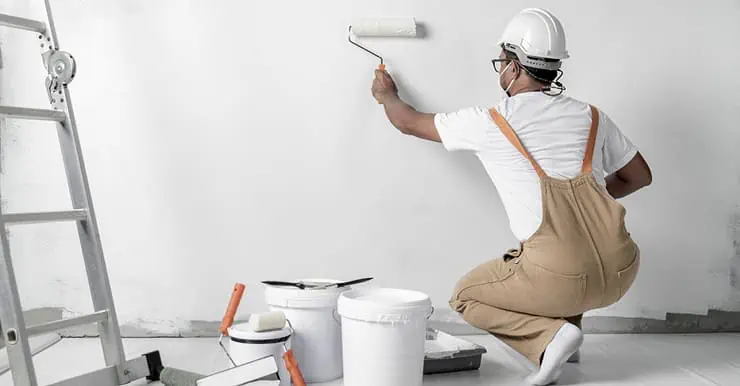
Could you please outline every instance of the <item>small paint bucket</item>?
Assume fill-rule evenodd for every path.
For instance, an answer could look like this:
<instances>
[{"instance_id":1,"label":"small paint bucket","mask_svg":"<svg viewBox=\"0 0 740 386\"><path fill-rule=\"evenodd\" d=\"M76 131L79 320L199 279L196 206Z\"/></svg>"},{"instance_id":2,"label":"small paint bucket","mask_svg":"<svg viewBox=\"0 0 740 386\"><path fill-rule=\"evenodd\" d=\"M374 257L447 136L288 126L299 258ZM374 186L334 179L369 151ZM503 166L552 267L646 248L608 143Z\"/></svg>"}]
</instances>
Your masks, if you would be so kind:
<instances>
[{"instance_id":1,"label":"small paint bucket","mask_svg":"<svg viewBox=\"0 0 740 386\"><path fill-rule=\"evenodd\" d=\"M338 300L338 312L341 317L343 346L344 381L346 385L359 386L422 386L425 349L426 323L433 311L430 299L425 293L399 289L377 288L375 289L359 289L343 293Z\"/></svg>"},{"instance_id":2,"label":"small paint bucket","mask_svg":"<svg viewBox=\"0 0 740 386\"><path fill-rule=\"evenodd\" d=\"M230 339L228 348L229 354L233 360L237 365L246 363L272 355L274 358L278 367L278 374L280 378L280 386L290 386L292 381L282 358L283 353L285 352L283 346L290 347L290 342L293 331L289 326L279 330L260 332L256 332L251 329L248 323L243 323L232 327L228 330Z\"/></svg>"},{"instance_id":3,"label":"small paint bucket","mask_svg":"<svg viewBox=\"0 0 740 386\"><path fill-rule=\"evenodd\" d=\"M291 341L293 351L306 383L322 383L342 378L342 334L340 324L334 317L337 307L337 301L340 294L350 289L348 288L302 289L291 287L267 285L265 289L265 299L271 311L283 311L290 322L295 331ZM305 279L299 281L321 284L337 283L337 280L313 279Z\"/></svg>"}]
</instances>

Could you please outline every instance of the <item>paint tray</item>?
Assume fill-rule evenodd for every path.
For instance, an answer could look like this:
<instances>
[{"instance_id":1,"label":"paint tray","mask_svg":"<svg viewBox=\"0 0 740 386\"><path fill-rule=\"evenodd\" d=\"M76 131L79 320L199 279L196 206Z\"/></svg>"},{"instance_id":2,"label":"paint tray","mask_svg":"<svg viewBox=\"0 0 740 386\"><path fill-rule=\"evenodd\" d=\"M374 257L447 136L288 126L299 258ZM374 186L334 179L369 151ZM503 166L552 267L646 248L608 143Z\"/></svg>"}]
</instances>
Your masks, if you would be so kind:
<instances>
[{"instance_id":1,"label":"paint tray","mask_svg":"<svg viewBox=\"0 0 740 386\"><path fill-rule=\"evenodd\" d=\"M433 374L454 372L475 370L479 369L482 359L482 355L488 351L484 347L453 336L437 330L427 328L425 347L424 374Z\"/></svg>"}]
</instances>

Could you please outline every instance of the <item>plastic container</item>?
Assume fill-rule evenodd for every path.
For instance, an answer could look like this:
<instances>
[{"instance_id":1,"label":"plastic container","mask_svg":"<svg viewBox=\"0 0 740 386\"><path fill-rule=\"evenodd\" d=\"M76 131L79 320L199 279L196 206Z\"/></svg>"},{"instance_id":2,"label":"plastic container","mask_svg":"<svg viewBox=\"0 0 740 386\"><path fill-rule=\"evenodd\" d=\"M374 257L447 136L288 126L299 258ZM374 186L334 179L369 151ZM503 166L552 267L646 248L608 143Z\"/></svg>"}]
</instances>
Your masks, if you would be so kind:
<instances>
[{"instance_id":1,"label":"plastic container","mask_svg":"<svg viewBox=\"0 0 740 386\"><path fill-rule=\"evenodd\" d=\"M378 288L353 290L342 294L338 301L338 312L342 321L344 368L344 384L350 386L421 386L423 377L425 350L426 324L433 311L430 299L425 293L399 289Z\"/></svg>"},{"instance_id":2,"label":"plastic container","mask_svg":"<svg viewBox=\"0 0 740 386\"><path fill-rule=\"evenodd\" d=\"M426 335L424 370L424 374L433 374L476 370L480 368L482 357L487 351L485 347L476 344L445 333L444 332L428 328Z\"/></svg>"},{"instance_id":3,"label":"plastic container","mask_svg":"<svg viewBox=\"0 0 740 386\"><path fill-rule=\"evenodd\" d=\"M294 329L294 334L290 342L306 383L318 383L331 381L341 378L343 373L342 358L342 334L341 327L335 316L338 298L342 292L349 290L349 288L303 289L280 286L266 286L265 293L266 302L271 310L284 312L288 320ZM321 283L337 283L337 280L309 279L300 280Z\"/></svg>"},{"instance_id":4,"label":"plastic container","mask_svg":"<svg viewBox=\"0 0 740 386\"><path fill-rule=\"evenodd\" d=\"M278 373L281 379L280 386L291 386L290 375L285 366L282 356L284 352L284 344L290 349L292 330L287 327L280 330L261 332L254 332L246 322L229 328L229 337L230 339L228 349L230 355L236 364L241 364L249 362L272 355L275 359L278 369Z\"/></svg>"}]
</instances>

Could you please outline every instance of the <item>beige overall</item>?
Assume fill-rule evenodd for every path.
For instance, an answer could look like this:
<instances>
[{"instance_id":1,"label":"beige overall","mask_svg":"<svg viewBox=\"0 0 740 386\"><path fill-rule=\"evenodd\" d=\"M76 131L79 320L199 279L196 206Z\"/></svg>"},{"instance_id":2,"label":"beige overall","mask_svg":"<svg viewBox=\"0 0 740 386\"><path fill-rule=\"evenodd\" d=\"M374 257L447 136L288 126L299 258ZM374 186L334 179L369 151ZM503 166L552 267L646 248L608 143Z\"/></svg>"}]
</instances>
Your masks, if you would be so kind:
<instances>
[{"instance_id":1,"label":"beige overall","mask_svg":"<svg viewBox=\"0 0 740 386\"><path fill-rule=\"evenodd\" d=\"M542 223L536 232L516 250L509 251L504 257L484 263L465 275L457 285L450 305L471 325L489 332L537 364L546 347L566 320L580 327L582 314L588 310L608 306L620 300L631 286L637 274L639 266L639 250L627 231L624 224L625 209L598 184L592 175L592 161L598 126L598 110L591 105L592 121L581 175L568 181L549 178L523 146L509 124L495 109L491 109L491 116L502 132L521 154L529 160L540 178L542 201Z\"/></svg>"}]
</instances>

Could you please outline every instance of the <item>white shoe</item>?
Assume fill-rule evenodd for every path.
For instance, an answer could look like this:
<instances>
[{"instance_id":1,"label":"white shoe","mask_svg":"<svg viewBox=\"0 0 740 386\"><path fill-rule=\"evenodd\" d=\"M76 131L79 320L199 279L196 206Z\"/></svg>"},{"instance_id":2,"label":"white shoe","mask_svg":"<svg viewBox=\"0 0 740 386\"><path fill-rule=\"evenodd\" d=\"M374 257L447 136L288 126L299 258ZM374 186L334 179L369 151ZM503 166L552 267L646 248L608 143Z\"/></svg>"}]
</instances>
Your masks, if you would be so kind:
<instances>
[{"instance_id":1,"label":"white shoe","mask_svg":"<svg viewBox=\"0 0 740 386\"><path fill-rule=\"evenodd\" d=\"M541 386L549 385L557 381L562 372L562 366L572 355L576 353L582 344L584 339L582 331L574 325L566 322L558 331L544 352L543 359L539 371L527 378L527 382L532 385Z\"/></svg>"}]
</instances>

